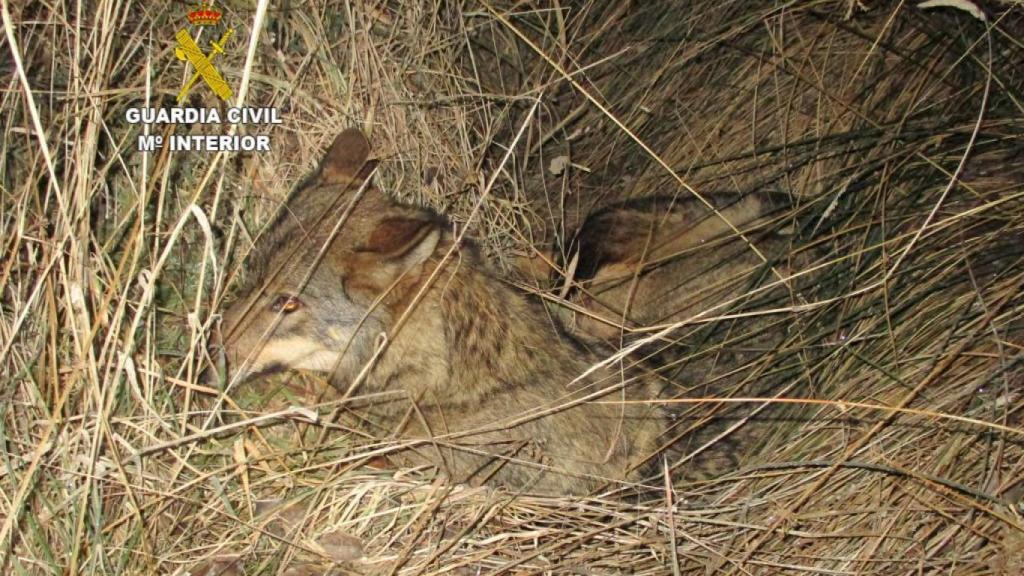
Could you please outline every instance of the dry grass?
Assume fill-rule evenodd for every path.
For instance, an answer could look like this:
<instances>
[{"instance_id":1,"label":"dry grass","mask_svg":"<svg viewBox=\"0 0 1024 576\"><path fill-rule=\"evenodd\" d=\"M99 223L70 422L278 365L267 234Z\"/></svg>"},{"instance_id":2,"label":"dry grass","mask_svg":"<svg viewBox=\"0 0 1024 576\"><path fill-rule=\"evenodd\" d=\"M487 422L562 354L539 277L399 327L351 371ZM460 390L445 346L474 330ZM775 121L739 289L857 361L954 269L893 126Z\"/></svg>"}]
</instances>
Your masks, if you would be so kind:
<instances>
[{"instance_id":1,"label":"dry grass","mask_svg":"<svg viewBox=\"0 0 1024 576\"><path fill-rule=\"evenodd\" d=\"M247 574L376 573L775 574L1020 574L1024 569L1024 381L1021 363L1024 197L1024 14L1004 3L986 2L992 28L950 9L921 12L906 2L684 3L528 3L348 2L257 4L228 3L223 10L238 32L218 66L249 105L278 106L286 123L249 130L272 134L273 152L247 155L141 154L123 112L132 105L170 105L185 77L170 48L188 4L98 1L87 5L5 1L0 192L0 372L3 376L0 467L0 569L11 574L179 574L210 558L238 557ZM660 354L663 372L678 377L687 361L714 382L725 368L710 360L751 329L720 316L770 309L782 342L736 369L735 386L689 402L700 415L732 401L744 413L760 405L745 383L795 409L757 435L740 470L707 481L679 482L659 500L641 503L611 496L569 500L446 485L429 470L382 471L364 466L367 454L383 446L347 428L321 382L296 377L223 392L195 381L221 298L240 269L238 254L340 128L357 124L372 132L385 190L442 210L477 236L500 267L542 249L566 250L570 232L591 209L625 197L756 192L771 196L779 208L768 226L792 239L764 281L791 288L781 300L746 299L702 317L629 328L626 345L679 341ZM259 501L302 498L310 512L283 532L259 514ZM330 565L337 530L361 539L364 558ZM527 137L505 162L506 146L525 124ZM312 426L291 404L316 409L324 418ZM216 106L209 91L196 89L193 105ZM562 155L573 165L556 175L550 161ZM255 24L259 33L251 61L245 55ZM483 193L489 195L474 219L467 218Z\"/></svg>"}]
</instances>

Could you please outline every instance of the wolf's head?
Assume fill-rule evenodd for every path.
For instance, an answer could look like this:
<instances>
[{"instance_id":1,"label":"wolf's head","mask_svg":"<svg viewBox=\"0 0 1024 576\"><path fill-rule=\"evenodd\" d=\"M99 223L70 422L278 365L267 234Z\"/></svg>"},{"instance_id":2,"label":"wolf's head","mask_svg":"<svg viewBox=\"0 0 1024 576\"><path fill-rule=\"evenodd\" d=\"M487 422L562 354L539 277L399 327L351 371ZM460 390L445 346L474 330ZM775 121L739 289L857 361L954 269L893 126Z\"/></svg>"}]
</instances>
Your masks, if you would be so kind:
<instances>
[{"instance_id":1,"label":"wolf's head","mask_svg":"<svg viewBox=\"0 0 1024 576\"><path fill-rule=\"evenodd\" d=\"M415 289L433 268L427 264L445 241L445 222L429 210L398 204L370 185L368 179L373 170L368 140L358 129L349 129L338 135L315 173L286 203L278 217L256 242L245 263L249 273L236 302L223 314L222 333L231 382L253 375L284 369L297 369L336 373L359 368L371 355L378 335L389 328L408 303Z\"/></svg>"}]
</instances>

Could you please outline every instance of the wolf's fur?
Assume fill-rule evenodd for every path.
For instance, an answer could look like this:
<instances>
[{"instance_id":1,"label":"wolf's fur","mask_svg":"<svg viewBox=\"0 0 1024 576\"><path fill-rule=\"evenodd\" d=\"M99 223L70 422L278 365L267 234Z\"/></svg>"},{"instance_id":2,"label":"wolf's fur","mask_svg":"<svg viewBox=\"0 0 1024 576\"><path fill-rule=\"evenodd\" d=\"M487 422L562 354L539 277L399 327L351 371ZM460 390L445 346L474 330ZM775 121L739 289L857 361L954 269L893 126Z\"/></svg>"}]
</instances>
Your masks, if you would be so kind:
<instances>
[{"instance_id":1,"label":"wolf's fur","mask_svg":"<svg viewBox=\"0 0 1024 576\"><path fill-rule=\"evenodd\" d=\"M580 317L580 329L585 333L603 338L613 338L620 333L615 323L625 327L648 326L686 319L709 307L740 295L750 284L747 279L762 266L762 261L722 218L714 214L696 199L649 198L610 206L587 218L573 242L579 253L575 279L585 287L584 305L596 314L612 323L598 321L591 316ZM719 213L738 229L748 227L765 214L766 206L761 196L749 195L720 208Z\"/></svg>"},{"instance_id":2,"label":"wolf's fur","mask_svg":"<svg viewBox=\"0 0 1024 576\"><path fill-rule=\"evenodd\" d=\"M655 453L664 425L661 408L651 402L654 386L630 372L599 371L579 382L572 382L600 359L551 324L541 307L491 274L469 242L455 247L452 231L442 218L427 209L397 203L372 186L364 187L370 145L359 131L349 129L338 137L315 176L290 199L268 235L255 246L250 277L241 299L224 314L225 349L232 379L283 368L296 368L329 373L332 383L343 391L358 383L357 393L390 392L389 399L372 404L370 412L382 425L404 438L438 439L419 451L459 480L490 481L541 493L586 493L608 480L638 480L640 465ZM297 297L300 304L293 312L283 313L286 297Z\"/></svg>"},{"instance_id":3,"label":"wolf's fur","mask_svg":"<svg viewBox=\"0 0 1024 576\"><path fill-rule=\"evenodd\" d=\"M714 398L764 396L778 393L779 356L773 356L788 336L793 319L781 314L760 315L761 311L787 308L805 280L782 281L792 267L804 268L803 256L790 263L789 239L767 227L769 204L762 196L748 195L735 201L715 196L719 214L730 221L731 227L697 199L647 198L609 206L587 218L574 237L573 246L578 253L575 280L581 288L575 298L587 312L566 321L582 337L602 341L631 340L632 330L683 323L671 336L640 351L658 359L657 366L678 385L675 396ZM676 469L680 477L710 476L736 468L745 455L756 452L757 442L770 437L779 420L792 418L789 408L710 403L685 405L675 412L672 434L674 450L686 455L709 444L715 445ZM748 241L758 247L765 260L752 249ZM742 239L732 227L745 233ZM762 376L775 371L774 378Z\"/></svg>"}]
</instances>

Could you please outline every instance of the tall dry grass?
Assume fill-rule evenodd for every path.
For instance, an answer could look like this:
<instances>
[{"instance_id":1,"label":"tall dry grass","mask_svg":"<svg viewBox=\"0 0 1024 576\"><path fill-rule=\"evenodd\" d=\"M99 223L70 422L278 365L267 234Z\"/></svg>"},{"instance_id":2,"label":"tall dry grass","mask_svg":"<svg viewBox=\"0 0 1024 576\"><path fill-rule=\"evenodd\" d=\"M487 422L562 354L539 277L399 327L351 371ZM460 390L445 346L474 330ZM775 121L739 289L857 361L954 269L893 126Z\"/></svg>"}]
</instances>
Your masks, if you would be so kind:
<instances>
[{"instance_id":1,"label":"tall dry grass","mask_svg":"<svg viewBox=\"0 0 1024 576\"><path fill-rule=\"evenodd\" d=\"M90 3L3 2L3 154L0 163L0 372L3 376L0 566L11 574L179 574L199 566L228 573L456 573L1017 574L1024 570L1021 330L1022 127L1023 15L1012 3L985 2L989 23L953 9L921 10L907 2L676 3L264 2L220 6L238 30L219 66L243 104L279 107L284 125L246 129L274 138L267 154L141 154L123 114L128 107L170 105L186 76L171 47L189 4L98 1ZM788 253L766 256L767 281L797 287L785 300L744 300L696 319L675 317L653 326L624 325L623 347L670 343L656 368L679 381L686 365L701 365L710 383L722 375L712 358L753 329L727 316L770 310L783 342L735 368L739 382L759 381L791 410L748 445L743 466L718 478L676 484L646 503L608 495L577 499L535 497L446 484L430 470L381 470L363 465L380 443L352 429L321 380L300 375L222 391L196 380L222 299L245 264L238 257L339 128L362 125L376 144L383 189L435 207L470 229L499 267L554 249L550 285L560 287L572 230L595 208L619 199L656 195L766 194L778 208L769 226L790 238ZM696 388L678 400L697 417L730 404L748 415L764 403L739 386L704 397ZM283 529L261 512L274 500L301 500L306 513ZM218 106L209 91L195 89L192 105ZM340 533L359 539L363 555L351 554ZM506 146L525 125L526 140L508 156ZM538 298L558 302L546 285L533 285ZM475 219L468 216L483 193L488 195Z\"/></svg>"}]
</instances>

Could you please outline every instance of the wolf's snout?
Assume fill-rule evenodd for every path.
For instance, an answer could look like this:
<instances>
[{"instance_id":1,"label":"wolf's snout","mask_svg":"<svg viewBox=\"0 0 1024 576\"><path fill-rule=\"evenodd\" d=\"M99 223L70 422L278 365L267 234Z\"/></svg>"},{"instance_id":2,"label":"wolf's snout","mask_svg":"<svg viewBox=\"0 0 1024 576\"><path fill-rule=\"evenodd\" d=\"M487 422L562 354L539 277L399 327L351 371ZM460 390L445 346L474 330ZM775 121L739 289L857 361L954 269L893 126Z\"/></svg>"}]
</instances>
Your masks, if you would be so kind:
<instances>
[{"instance_id":1,"label":"wolf's snout","mask_svg":"<svg viewBox=\"0 0 1024 576\"><path fill-rule=\"evenodd\" d=\"M220 383L226 378L226 357L222 327L218 323L209 333L203 361L198 378L198 382L204 385L212 387L219 387Z\"/></svg>"},{"instance_id":2,"label":"wolf's snout","mask_svg":"<svg viewBox=\"0 0 1024 576\"><path fill-rule=\"evenodd\" d=\"M204 365L199 376L200 383L209 386L218 387L221 382L226 376L226 357L223 346L218 342L209 344L206 351Z\"/></svg>"}]
</instances>

